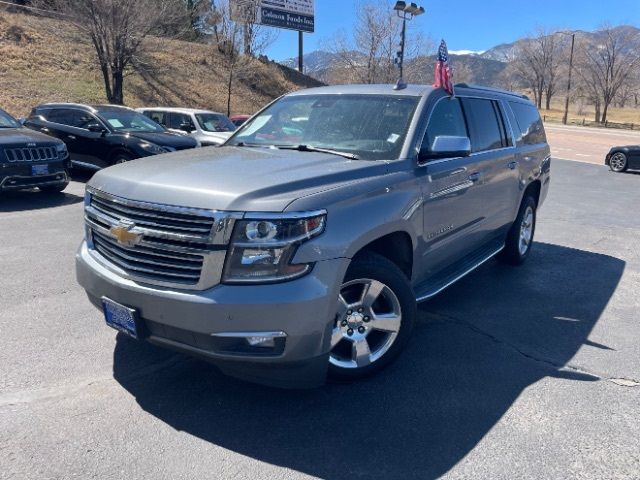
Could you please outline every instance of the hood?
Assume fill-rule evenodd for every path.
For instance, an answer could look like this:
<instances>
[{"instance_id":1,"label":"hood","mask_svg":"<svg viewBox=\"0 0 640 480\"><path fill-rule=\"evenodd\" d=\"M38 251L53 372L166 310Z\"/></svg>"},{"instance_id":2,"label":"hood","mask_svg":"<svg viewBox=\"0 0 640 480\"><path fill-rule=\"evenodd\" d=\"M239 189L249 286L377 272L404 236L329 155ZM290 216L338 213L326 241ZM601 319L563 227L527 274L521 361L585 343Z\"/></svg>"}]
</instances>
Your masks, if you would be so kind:
<instances>
[{"instance_id":1,"label":"hood","mask_svg":"<svg viewBox=\"0 0 640 480\"><path fill-rule=\"evenodd\" d=\"M132 137L138 138L161 146L166 146L175 148L179 150L190 148L194 148L198 143L192 138L188 136L171 132L160 132L156 133L150 132L131 132L127 134Z\"/></svg>"},{"instance_id":2,"label":"hood","mask_svg":"<svg viewBox=\"0 0 640 480\"><path fill-rule=\"evenodd\" d=\"M223 142L229 139L235 132L209 132L203 131L202 134L206 137L219 140Z\"/></svg>"},{"instance_id":3,"label":"hood","mask_svg":"<svg viewBox=\"0 0 640 480\"><path fill-rule=\"evenodd\" d=\"M35 143L39 146L51 146L63 143L62 141L37 131L22 127L23 128L0 128L0 147L24 146L29 143Z\"/></svg>"},{"instance_id":4,"label":"hood","mask_svg":"<svg viewBox=\"0 0 640 480\"><path fill-rule=\"evenodd\" d=\"M91 186L107 193L135 200L189 207L233 211L258 211L281 212L294 200L352 182L378 175L384 175L388 168L387 163L382 161L351 160L334 155L263 148L230 147L199 149L160 155L137 160L105 169L96 173L90 182Z\"/></svg>"}]
</instances>

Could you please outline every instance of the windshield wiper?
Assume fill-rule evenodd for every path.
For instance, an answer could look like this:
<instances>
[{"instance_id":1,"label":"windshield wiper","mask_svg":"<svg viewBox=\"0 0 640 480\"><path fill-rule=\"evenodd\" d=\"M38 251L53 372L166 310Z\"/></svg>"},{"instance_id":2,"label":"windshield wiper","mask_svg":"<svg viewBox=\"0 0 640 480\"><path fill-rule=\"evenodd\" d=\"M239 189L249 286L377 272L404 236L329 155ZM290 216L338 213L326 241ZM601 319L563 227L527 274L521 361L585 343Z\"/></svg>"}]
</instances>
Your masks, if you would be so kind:
<instances>
[{"instance_id":1,"label":"windshield wiper","mask_svg":"<svg viewBox=\"0 0 640 480\"><path fill-rule=\"evenodd\" d=\"M294 150L304 152L312 152L325 153L335 155L354 160L359 160L360 158L358 155L346 152L339 151L331 149L328 149L301 144L302 145L275 145L276 148L284 150Z\"/></svg>"},{"instance_id":2,"label":"windshield wiper","mask_svg":"<svg viewBox=\"0 0 640 480\"><path fill-rule=\"evenodd\" d=\"M242 141L234 144L227 144L223 146L227 146L243 147L254 148L261 148L259 147L265 148L269 148L270 146L271 145L260 144L250 143L246 143Z\"/></svg>"}]
</instances>

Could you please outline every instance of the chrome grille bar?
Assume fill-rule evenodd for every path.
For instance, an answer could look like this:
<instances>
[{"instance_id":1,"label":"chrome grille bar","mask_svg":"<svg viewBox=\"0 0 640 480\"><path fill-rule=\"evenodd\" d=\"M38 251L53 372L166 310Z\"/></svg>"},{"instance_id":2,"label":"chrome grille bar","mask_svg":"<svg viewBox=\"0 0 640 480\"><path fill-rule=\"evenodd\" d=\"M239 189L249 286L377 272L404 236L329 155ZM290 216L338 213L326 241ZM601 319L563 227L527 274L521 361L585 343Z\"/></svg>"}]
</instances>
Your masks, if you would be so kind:
<instances>
[{"instance_id":1,"label":"chrome grille bar","mask_svg":"<svg viewBox=\"0 0 640 480\"><path fill-rule=\"evenodd\" d=\"M220 280L228 243L236 219L241 218L242 214L155 204L130 200L108 194L88 187L85 203L85 217L88 247L93 256L111 270L124 277L151 284L201 290L215 286ZM123 228L134 241L130 242L118 237Z\"/></svg>"}]
</instances>

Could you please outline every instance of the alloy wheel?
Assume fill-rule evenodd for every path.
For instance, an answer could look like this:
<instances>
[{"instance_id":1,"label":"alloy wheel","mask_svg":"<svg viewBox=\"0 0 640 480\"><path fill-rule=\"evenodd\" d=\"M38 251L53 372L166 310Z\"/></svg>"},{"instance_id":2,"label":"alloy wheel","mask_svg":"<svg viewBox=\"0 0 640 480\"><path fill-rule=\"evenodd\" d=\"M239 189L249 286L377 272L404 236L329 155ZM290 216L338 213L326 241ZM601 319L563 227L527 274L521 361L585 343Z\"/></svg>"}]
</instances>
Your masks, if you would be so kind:
<instances>
[{"instance_id":1,"label":"alloy wheel","mask_svg":"<svg viewBox=\"0 0 640 480\"><path fill-rule=\"evenodd\" d=\"M610 159L609 163L612 170L616 172L622 172L626 167L627 162L626 157L623 153L619 152L613 155Z\"/></svg>"},{"instance_id":2,"label":"alloy wheel","mask_svg":"<svg viewBox=\"0 0 640 480\"><path fill-rule=\"evenodd\" d=\"M390 287L377 280L369 279L356 279L344 283L341 287L338 303L338 310L331 340L330 363L335 366L347 369L363 368L373 363L382 357L391 348L397 337L402 323L402 313L399 299Z\"/></svg>"},{"instance_id":3,"label":"alloy wheel","mask_svg":"<svg viewBox=\"0 0 640 480\"><path fill-rule=\"evenodd\" d=\"M521 256L524 256L527 252L529 250L533 235L534 221L534 214L532 206L528 206L524 213L520 227L519 243L518 244L519 252Z\"/></svg>"}]
</instances>

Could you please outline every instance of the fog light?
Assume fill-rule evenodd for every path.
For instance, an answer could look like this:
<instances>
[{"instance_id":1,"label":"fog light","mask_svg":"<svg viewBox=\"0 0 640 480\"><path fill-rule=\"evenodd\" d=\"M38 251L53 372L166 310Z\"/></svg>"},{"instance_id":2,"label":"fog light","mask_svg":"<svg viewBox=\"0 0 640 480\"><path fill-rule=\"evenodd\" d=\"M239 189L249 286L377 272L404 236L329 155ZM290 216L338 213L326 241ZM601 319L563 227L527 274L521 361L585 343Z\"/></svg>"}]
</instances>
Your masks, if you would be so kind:
<instances>
[{"instance_id":1,"label":"fog light","mask_svg":"<svg viewBox=\"0 0 640 480\"><path fill-rule=\"evenodd\" d=\"M256 347L260 347L275 348L275 337L255 336L245 338L250 346Z\"/></svg>"}]
</instances>

